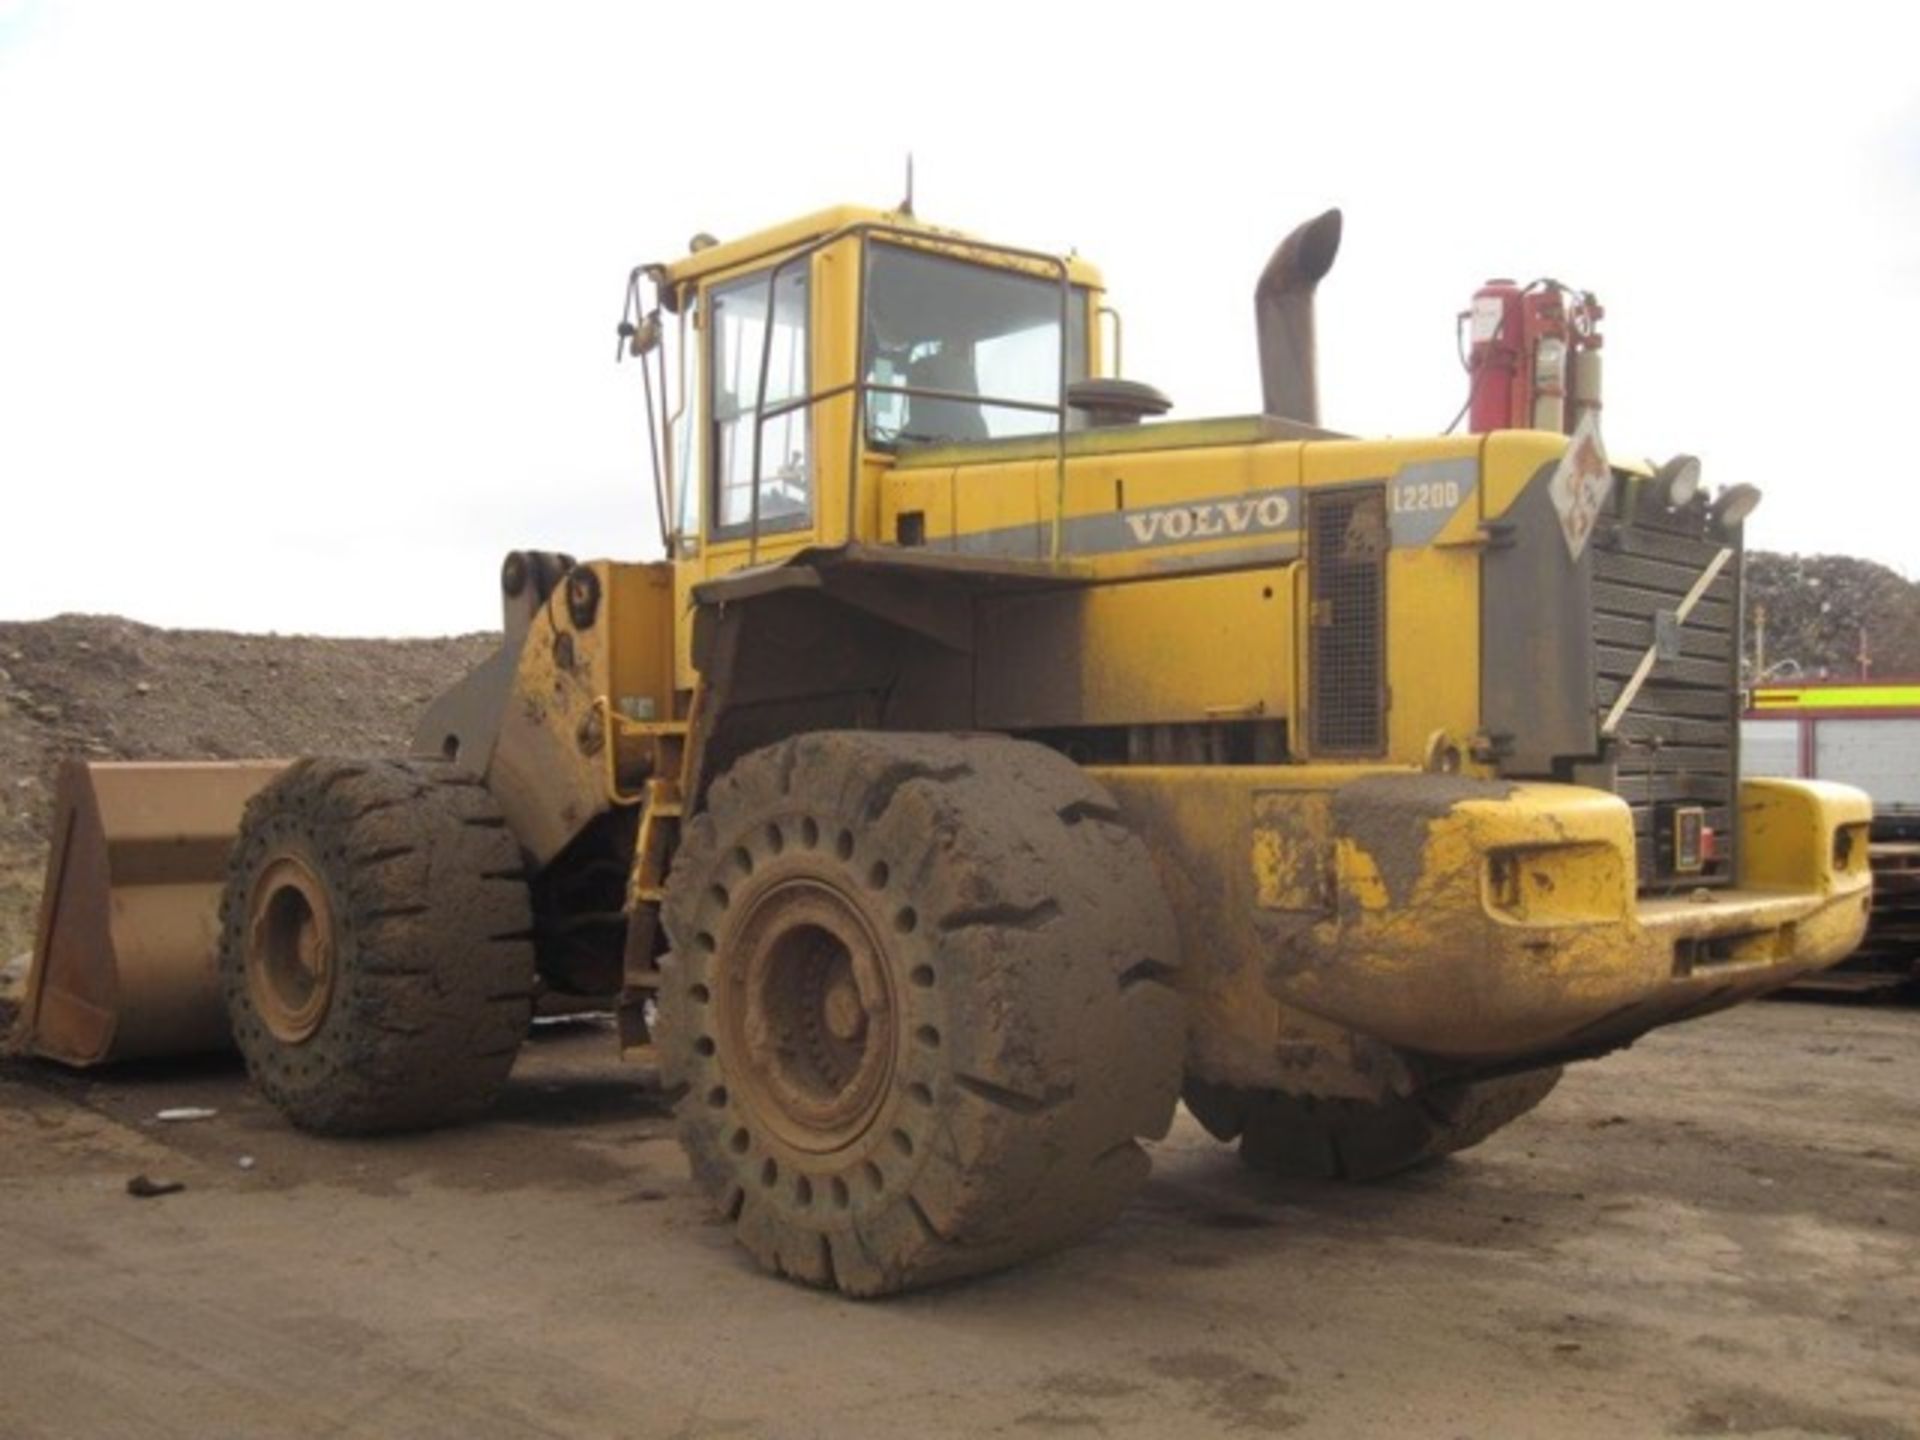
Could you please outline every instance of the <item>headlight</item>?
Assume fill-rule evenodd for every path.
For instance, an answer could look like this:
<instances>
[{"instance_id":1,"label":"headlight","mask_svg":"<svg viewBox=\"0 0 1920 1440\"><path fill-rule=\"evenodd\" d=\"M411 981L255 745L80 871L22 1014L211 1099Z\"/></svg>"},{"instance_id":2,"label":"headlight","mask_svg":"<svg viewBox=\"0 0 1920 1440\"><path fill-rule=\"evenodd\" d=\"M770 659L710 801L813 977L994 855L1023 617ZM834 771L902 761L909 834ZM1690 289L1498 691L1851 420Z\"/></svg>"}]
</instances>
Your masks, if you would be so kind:
<instances>
[{"instance_id":1,"label":"headlight","mask_svg":"<svg viewBox=\"0 0 1920 1440\"><path fill-rule=\"evenodd\" d=\"M1760 491L1752 485L1741 483L1722 491L1713 503L1711 518L1715 525L1723 530L1731 530L1740 526L1754 512L1762 497Z\"/></svg>"},{"instance_id":2,"label":"headlight","mask_svg":"<svg viewBox=\"0 0 1920 1440\"><path fill-rule=\"evenodd\" d=\"M1697 457L1681 454L1673 457L1660 466L1653 477L1655 486L1670 508L1678 511L1691 503L1699 492L1701 483L1701 463Z\"/></svg>"}]
</instances>

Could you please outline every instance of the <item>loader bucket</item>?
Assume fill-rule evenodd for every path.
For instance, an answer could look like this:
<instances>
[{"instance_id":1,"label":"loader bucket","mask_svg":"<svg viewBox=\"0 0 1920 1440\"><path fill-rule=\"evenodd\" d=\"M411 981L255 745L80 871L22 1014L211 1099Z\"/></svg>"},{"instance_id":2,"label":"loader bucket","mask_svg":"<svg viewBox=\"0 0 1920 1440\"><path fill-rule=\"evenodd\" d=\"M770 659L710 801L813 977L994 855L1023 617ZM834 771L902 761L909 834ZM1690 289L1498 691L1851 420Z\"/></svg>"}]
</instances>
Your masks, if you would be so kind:
<instances>
[{"instance_id":1,"label":"loader bucket","mask_svg":"<svg viewBox=\"0 0 1920 1440\"><path fill-rule=\"evenodd\" d=\"M231 1045L217 971L218 910L229 851L248 799L278 774L286 761L68 764L60 772L47 875L17 1041L24 1050L74 1066L220 1050Z\"/></svg>"}]
</instances>

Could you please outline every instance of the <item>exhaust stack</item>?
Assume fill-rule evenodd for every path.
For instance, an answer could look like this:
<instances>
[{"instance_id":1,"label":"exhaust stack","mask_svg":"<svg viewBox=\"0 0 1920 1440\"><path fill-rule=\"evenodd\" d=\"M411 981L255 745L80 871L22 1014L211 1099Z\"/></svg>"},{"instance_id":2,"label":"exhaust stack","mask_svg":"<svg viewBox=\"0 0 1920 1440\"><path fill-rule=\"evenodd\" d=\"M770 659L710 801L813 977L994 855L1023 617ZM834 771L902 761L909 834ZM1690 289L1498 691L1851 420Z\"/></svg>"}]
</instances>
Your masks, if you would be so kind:
<instances>
[{"instance_id":1,"label":"exhaust stack","mask_svg":"<svg viewBox=\"0 0 1920 1440\"><path fill-rule=\"evenodd\" d=\"M1316 287L1332 267L1341 239L1342 215L1336 207L1297 227L1278 245L1257 283L1255 301L1264 413L1314 425L1319 424L1313 300Z\"/></svg>"}]
</instances>

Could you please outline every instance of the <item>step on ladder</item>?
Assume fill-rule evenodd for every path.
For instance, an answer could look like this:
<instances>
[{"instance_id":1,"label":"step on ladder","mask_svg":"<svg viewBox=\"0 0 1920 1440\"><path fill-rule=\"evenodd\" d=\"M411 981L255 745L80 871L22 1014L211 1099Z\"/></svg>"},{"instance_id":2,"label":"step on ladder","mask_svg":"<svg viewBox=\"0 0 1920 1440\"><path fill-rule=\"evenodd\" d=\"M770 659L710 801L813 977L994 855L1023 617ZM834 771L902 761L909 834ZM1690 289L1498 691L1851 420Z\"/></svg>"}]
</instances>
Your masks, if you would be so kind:
<instances>
[{"instance_id":1,"label":"step on ladder","mask_svg":"<svg viewBox=\"0 0 1920 1440\"><path fill-rule=\"evenodd\" d=\"M623 1058L645 1062L654 1057L646 1011L661 982L656 956L667 873L678 844L686 797L693 784L694 747L689 743L694 721L634 721L606 707L609 724L608 767L609 794L616 804L640 806L634 858L626 898L627 925L621 991L616 1009ZM637 793L621 790L618 778L618 759L622 746L652 750L651 774Z\"/></svg>"}]
</instances>

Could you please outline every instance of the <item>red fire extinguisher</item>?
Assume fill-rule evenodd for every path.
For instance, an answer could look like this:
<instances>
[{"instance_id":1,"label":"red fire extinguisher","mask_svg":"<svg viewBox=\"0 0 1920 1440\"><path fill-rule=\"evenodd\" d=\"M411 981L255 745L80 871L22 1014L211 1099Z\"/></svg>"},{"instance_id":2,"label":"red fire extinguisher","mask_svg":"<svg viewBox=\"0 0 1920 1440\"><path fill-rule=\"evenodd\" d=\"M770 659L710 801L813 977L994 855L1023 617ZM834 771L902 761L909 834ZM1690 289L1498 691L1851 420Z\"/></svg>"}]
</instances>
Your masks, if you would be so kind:
<instances>
[{"instance_id":1,"label":"red fire extinguisher","mask_svg":"<svg viewBox=\"0 0 1920 1440\"><path fill-rule=\"evenodd\" d=\"M1491 279L1476 291L1468 314L1469 332L1468 368L1471 379L1469 410L1470 429L1477 433L1513 427L1512 402L1514 386L1519 374L1524 324L1522 317L1523 290L1511 279Z\"/></svg>"},{"instance_id":2,"label":"red fire extinguisher","mask_svg":"<svg viewBox=\"0 0 1920 1440\"><path fill-rule=\"evenodd\" d=\"M1469 326L1470 430L1482 433L1496 429L1525 428L1570 433L1583 414L1599 407L1598 323L1601 308L1590 294L1572 292L1552 281L1539 281L1523 288L1510 279L1492 279L1478 290L1464 319Z\"/></svg>"},{"instance_id":3,"label":"red fire extinguisher","mask_svg":"<svg viewBox=\"0 0 1920 1440\"><path fill-rule=\"evenodd\" d=\"M1565 433L1570 351L1566 309L1559 287L1528 291L1523 300L1524 339L1522 377L1526 388L1515 392L1513 409L1517 424L1535 429Z\"/></svg>"}]
</instances>

